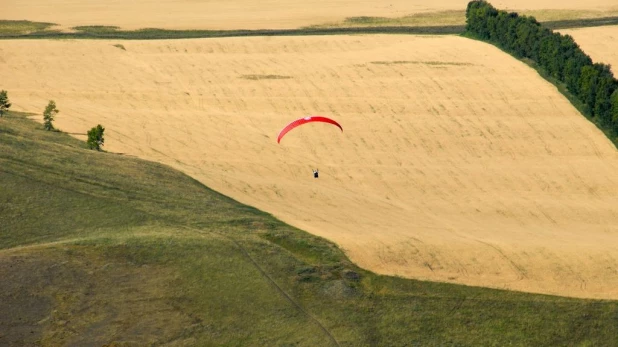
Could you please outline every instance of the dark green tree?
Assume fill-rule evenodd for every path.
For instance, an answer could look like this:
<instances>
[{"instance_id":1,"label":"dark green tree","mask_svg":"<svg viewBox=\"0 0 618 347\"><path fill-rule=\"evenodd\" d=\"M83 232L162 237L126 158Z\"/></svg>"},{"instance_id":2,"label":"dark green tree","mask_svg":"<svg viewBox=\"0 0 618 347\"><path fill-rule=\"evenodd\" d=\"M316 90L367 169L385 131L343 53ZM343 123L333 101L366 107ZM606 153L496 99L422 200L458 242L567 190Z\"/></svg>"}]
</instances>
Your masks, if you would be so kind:
<instances>
[{"instance_id":1,"label":"dark green tree","mask_svg":"<svg viewBox=\"0 0 618 347\"><path fill-rule=\"evenodd\" d=\"M49 101L49 103L45 109L43 113L44 123L44 129L49 131L54 129L54 127L52 123L56 114L60 112L59 111L56 107L55 101L51 100L53 101Z\"/></svg>"},{"instance_id":2,"label":"dark green tree","mask_svg":"<svg viewBox=\"0 0 618 347\"><path fill-rule=\"evenodd\" d=\"M578 96L581 101L589 107L591 112L594 107L596 99L596 89L599 72L592 66L584 66L581 71L579 82L579 94Z\"/></svg>"},{"instance_id":3,"label":"dark green tree","mask_svg":"<svg viewBox=\"0 0 618 347\"><path fill-rule=\"evenodd\" d=\"M610 98L611 107L611 111L612 125L614 133L618 136L618 89L616 90L615 90Z\"/></svg>"},{"instance_id":4,"label":"dark green tree","mask_svg":"<svg viewBox=\"0 0 618 347\"><path fill-rule=\"evenodd\" d=\"M87 140L87 144L90 149L95 149L99 152L104 143L104 132L105 128L99 124L99 125L90 129L87 134L88 136Z\"/></svg>"},{"instance_id":5,"label":"dark green tree","mask_svg":"<svg viewBox=\"0 0 618 347\"><path fill-rule=\"evenodd\" d=\"M519 22L519 18L518 13L512 12L507 14L507 28L506 33L502 47L516 53L515 48L517 36L517 29Z\"/></svg>"},{"instance_id":6,"label":"dark green tree","mask_svg":"<svg viewBox=\"0 0 618 347\"><path fill-rule=\"evenodd\" d=\"M556 57L558 53L560 44L560 39L559 34L551 34L543 37L540 43L539 59L538 63L547 73L554 77L559 78L559 64Z\"/></svg>"},{"instance_id":7,"label":"dark green tree","mask_svg":"<svg viewBox=\"0 0 618 347\"><path fill-rule=\"evenodd\" d=\"M1 91L0 92L0 117L2 117L5 112L11 107L11 104L9 102L8 95L7 91L3 90Z\"/></svg>"},{"instance_id":8,"label":"dark green tree","mask_svg":"<svg viewBox=\"0 0 618 347\"><path fill-rule=\"evenodd\" d=\"M574 95L578 95L579 91L578 84L581 71L581 66L578 65L575 58L571 58L566 61L565 66L563 71L564 81L570 93Z\"/></svg>"},{"instance_id":9,"label":"dark green tree","mask_svg":"<svg viewBox=\"0 0 618 347\"><path fill-rule=\"evenodd\" d=\"M574 95L579 96L580 94L579 85L579 81L581 77L581 71L584 66L592 66L592 61L589 56L584 53L579 48L574 52L573 56L566 61L563 71L564 81L566 84L569 91Z\"/></svg>"},{"instance_id":10,"label":"dark green tree","mask_svg":"<svg viewBox=\"0 0 618 347\"><path fill-rule=\"evenodd\" d=\"M599 71L599 76L596 87L595 104L593 112L594 116L605 126L611 126L612 122L611 98L612 94L616 89L618 85L618 81L614 79L609 65L601 64L594 64L595 68Z\"/></svg>"},{"instance_id":11,"label":"dark green tree","mask_svg":"<svg viewBox=\"0 0 618 347\"><path fill-rule=\"evenodd\" d=\"M492 35L492 37L495 37L494 41L500 43L501 46L505 42L506 34L508 30L508 22L510 18L509 18L507 13L501 10L496 18L496 26L495 30L496 30L495 34Z\"/></svg>"},{"instance_id":12,"label":"dark green tree","mask_svg":"<svg viewBox=\"0 0 618 347\"><path fill-rule=\"evenodd\" d=\"M515 41L516 48L516 52L519 56L531 58L534 60L536 60L534 56L535 50L535 44L538 39L539 34L541 29L534 17L522 17L519 25L516 31L517 37Z\"/></svg>"},{"instance_id":13,"label":"dark green tree","mask_svg":"<svg viewBox=\"0 0 618 347\"><path fill-rule=\"evenodd\" d=\"M468 3L466 14L467 22L466 26L467 30L474 32L482 39L490 39L490 27L487 22L487 18L498 16L498 11L491 5L485 1L472 1Z\"/></svg>"}]
</instances>

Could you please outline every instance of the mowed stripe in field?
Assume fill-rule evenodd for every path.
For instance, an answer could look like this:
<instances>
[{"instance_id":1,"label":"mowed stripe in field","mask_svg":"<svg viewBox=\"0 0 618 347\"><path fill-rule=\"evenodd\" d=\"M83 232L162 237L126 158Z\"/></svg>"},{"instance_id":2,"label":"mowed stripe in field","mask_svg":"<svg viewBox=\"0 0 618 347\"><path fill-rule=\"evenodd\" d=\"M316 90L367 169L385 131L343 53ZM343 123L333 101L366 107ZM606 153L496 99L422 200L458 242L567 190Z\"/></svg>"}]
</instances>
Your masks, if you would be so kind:
<instances>
[{"instance_id":1,"label":"mowed stripe in field","mask_svg":"<svg viewBox=\"0 0 618 347\"><path fill-rule=\"evenodd\" d=\"M75 26L86 25L111 25L129 29L151 28L180 29L267 29L290 28L341 21L348 17L366 16L373 17L401 17L421 13L454 10L465 10L469 0L443 0L430 2L418 0L391 0L387 2L376 0L273 0L263 1L241 0L212 0L206 1L184 0L160 0L155 3L148 0L135 0L131 1L113 0L103 2L99 0L83 0L79 1L63 0L9 0L3 3L3 12L0 19L41 21L59 24L65 29ZM590 11L618 11L615 0L565 0L558 2L554 0L500 0L491 3L498 8L512 10L568 10L556 15L561 19L568 17L579 17L574 11L582 11L582 17L590 16Z\"/></svg>"},{"instance_id":2,"label":"mowed stripe in field","mask_svg":"<svg viewBox=\"0 0 618 347\"><path fill-rule=\"evenodd\" d=\"M269 212L291 224L338 243L357 264L377 272L408 277L580 297L618 298L618 153L612 144L532 69L487 44L458 37L394 36L367 36L242 38L166 41L124 41L124 51L109 41L3 41L0 72L15 108L40 113L49 99L54 99L59 107L58 128L78 134L101 122L107 129L106 149L168 163L218 191ZM277 145L276 134L288 121L308 115L327 115L339 120L345 131L325 124L309 124L290 133ZM320 168L320 179L312 178L311 168Z\"/></svg>"},{"instance_id":3,"label":"mowed stripe in field","mask_svg":"<svg viewBox=\"0 0 618 347\"><path fill-rule=\"evenodd\" d=\"M611 65L614 75L618 76L618 26L605 26L603 27L588 28L565 30L560 30L560 33L571 35L582 49L585 52L592 58L594 62L597 62Z\"/></svg>"}]
</instances>

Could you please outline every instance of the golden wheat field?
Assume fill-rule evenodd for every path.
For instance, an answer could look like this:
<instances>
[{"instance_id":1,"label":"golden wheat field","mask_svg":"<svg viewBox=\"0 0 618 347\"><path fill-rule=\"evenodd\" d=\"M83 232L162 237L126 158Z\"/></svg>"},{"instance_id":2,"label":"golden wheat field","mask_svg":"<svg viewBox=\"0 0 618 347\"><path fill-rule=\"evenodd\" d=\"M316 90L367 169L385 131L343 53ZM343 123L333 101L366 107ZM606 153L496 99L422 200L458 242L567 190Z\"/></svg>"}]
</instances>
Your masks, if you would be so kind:
<instances>
[{"instance_id":1,"label":"golden wheat field","mask_svg":"<svg viewBox=\"0 0 618 347\"><path fill-rule=\"evenodd\" d=\"M603 27L583 28L579 29L563 30L559 31L563 34L567 34L572 36L582 49L585 52L592 58L594 62L598 62L612 65L613 74L618 76L618 26L605 26Z\"/></svg>"},{"instance_id":2,"label":"golden wheat field","mask_svg":"<svg viewBox=\"0 0 618 347\"><path fill-rule=\"evenodd\" d=\"M4 0L1 19L39 21L57 23L64 29L82 25L111 25L129 29L145 28L188 29L238 29L293 28L341 21L348 17L364 16L399 17L422 13L457 10L464 10L469 0L443 0L431 2L416 0L393 0L389 1L365 0L313 0L309 1L291 0L275 0L261 1L239 0L232 1L222 0L162 0L158 1L136 0L132 1L112 0L103 3L99 0ZM610 10L615 15L618 5L614 0L566 0L558 2L554 0L502 0L491 2L496 8L523 11L531 11L540 18L555 19L583 17L597 17ZM432 21L442 21L439 17L432 17ZM551 13L555 10L562 10L558 13Z\"/></svg>"},{"instance_id":3,"label":"golden wheat field","mask_svg":"<svg viewBox=\"0 0 618 347\"><path fill-rule=\"evenodd\" d=\"M51 98L59 105L56 127L71 133L81 133L101 122L106 128L105 149L166 163L185 172L218 191L270 213L302 229L336 242L360 266L383 274L490 287L591 298L618 298L618 152L599 130L576 111L562 95L533 70L488 44L453 36L362 36L268 37L163 41L98 41L61 40L5 40L0 48L0 74L15 109L40 113ZM344 131L323 123L299 127L277 144L277 133L288 121L308 115L327 115L341 122ZM311 168L320 168L320 179L312 178Z\"/></svg>"}]
</instances>

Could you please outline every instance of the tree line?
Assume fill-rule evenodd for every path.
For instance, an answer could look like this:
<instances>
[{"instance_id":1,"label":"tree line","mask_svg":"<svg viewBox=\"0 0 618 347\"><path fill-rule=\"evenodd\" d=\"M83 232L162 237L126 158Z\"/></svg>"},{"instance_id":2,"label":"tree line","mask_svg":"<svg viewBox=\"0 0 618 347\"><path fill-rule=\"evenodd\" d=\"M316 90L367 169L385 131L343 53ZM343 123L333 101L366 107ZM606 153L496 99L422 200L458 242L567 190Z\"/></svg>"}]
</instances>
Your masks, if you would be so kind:
<instances>
[{"instance_id":1,"label":"tree line","mask_svg":"<svg viewBox=\"0 0 618 347\"><path fill-rule=\"evenodd\" d=\"M542 26L534 17L520 16L516 13L498 10L489 3L483 0L475 0L468 3L466 14L466 33L476 38L490 42L519 58L527 58L533 61L549 75L566 86L569 92L574 96L584 105L585 111L601 128L608 132L613 139L618 140L618 83L611 71L610 65L599 63L594 63L590 57L584 53L571 36L558 33Z\"/></svg>"}]
</instances>

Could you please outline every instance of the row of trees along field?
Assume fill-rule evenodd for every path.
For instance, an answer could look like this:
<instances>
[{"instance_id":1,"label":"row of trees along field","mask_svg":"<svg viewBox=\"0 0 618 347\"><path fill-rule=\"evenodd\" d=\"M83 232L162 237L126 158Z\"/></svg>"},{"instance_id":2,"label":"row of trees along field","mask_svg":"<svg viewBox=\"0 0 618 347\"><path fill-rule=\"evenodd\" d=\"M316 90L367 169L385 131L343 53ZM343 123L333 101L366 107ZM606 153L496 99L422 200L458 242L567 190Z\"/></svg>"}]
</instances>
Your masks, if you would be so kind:
<instances>
[{"instance_id":1,"label":"row of trees along field","mask_svg":"<svg viewBox=\"0 0 618 347\"><path fill-rule=\"evenodd\" d=\"M467 7L466 15L467 21L466 30L467 34L482 40L488 41L519 58L527 58L535 62L545 73L566 86L569 92L583 104L586 113L595 120L597 124L609 134L612 139L618 140L618 81L614 78L609 65L598 63L593 63L592 59L582 51L571 36L558 33L544 27L533 17L523 16L498 10L486 1L470 1Z\"/></svg>"}]
</instances>

